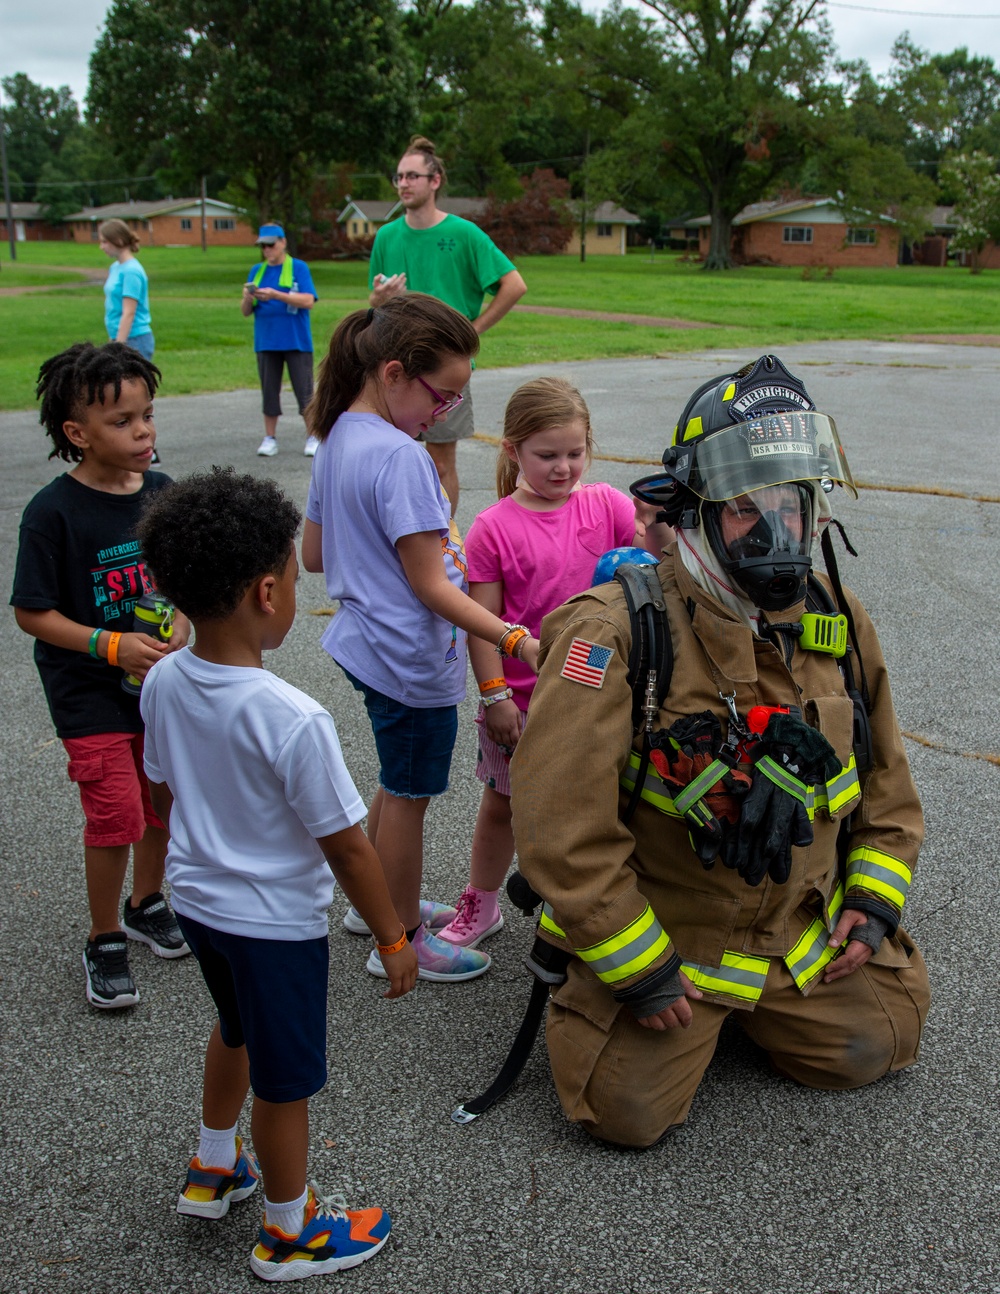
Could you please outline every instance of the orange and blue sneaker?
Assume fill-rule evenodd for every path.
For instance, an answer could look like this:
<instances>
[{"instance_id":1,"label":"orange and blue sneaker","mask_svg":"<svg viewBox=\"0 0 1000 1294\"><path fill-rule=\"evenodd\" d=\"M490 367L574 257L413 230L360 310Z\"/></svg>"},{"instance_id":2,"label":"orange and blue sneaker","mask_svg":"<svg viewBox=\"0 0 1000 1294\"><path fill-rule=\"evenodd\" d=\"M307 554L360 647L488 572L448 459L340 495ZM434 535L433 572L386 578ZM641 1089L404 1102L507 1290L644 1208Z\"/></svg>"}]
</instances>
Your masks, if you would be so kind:
<instances>
[{"instance_id":1,"label":"orange and blue sneaker","mask_svg":"<svg viewBox=\"0 0 1000 1294\"><path fill-rule=\"evenodd\" d=\"M389 1215L378 1207L361 1210L348 1210L342 1197L319 1197L315 1185L309 1185L304 1224L298 1235L289 1235L265 1223L259 1232L258 1242L250 1256L250 1267L257 1276L270 1281L293 1281L355 1267L378 1253L385 1243L391 1227Z\"/></svg>"},{"instance_id":2,"label":"orange and blue sneaker","mask_svg":"<svg viewBox=\"0 0 1000 1294\"><path fill-rule=\"evenodd\" d=\"M177 1213L215 1220L226 1216L231 1204L247 1198L257 1187L260 1171L256 1160L252 1153L243 1147L242 1138L236 1137L237 1160L233 1169L228 1170L202 1165L196 1155L188 1167L186 1184L178 1199Z\"/></svg>"}]
</instances>

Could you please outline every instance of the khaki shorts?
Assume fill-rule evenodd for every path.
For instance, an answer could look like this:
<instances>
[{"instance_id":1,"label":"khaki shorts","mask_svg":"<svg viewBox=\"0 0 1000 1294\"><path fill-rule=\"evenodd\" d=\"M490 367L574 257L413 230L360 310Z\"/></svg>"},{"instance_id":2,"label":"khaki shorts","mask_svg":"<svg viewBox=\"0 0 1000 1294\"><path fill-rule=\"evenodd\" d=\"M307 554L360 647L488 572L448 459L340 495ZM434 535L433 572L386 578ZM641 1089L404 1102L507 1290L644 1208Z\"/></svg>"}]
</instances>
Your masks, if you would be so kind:
<instances>
[{"instance_id":1,"label":"khaki shorts","mask_svg":"<svg viewBox=\"0 0 1000 1294\"><path fill-rule=\"evenodd\" d=\"M474 433L473 406L470 386L468 383L462 391L463 398L462 404L446 415L445 421L440 422L423 434L422 439L427 443L441 444L454 442L471 437Z\"/></svg>"}]
</instances>

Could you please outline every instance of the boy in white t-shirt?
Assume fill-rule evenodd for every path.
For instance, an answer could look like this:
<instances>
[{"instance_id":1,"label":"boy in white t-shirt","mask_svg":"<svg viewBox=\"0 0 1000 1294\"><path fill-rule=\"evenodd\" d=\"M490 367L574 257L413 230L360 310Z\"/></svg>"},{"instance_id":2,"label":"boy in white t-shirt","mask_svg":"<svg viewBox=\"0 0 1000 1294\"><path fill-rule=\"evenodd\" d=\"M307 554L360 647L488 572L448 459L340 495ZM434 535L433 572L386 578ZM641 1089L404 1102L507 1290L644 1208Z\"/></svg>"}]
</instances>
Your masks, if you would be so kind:
<instances>
[{"instance_id":1,"label":"boy in white t-shirt","mask_svg":"<svg viewBox=\"0 0 1000 1294\"><path fill-rule=\"evenodd\" d=\"M178 1203L178 1212L216 1220L255 1189L259 1170L265 1186L265 1220L250 1259L252 1270L266 1280L298 1279L355 1266L381 1249L391 1226L381 1208L352 1211L307 1189L308 1099L326 1084L327 912L336 879L373 932L395 999L416 983L417 961L389 897L380 863L359 824L366 812L345 766L333 719L318 703L263 668L262 652L279 647L294 620L297 567L294 539L301 515L273 482L217 468L161 490L138 525L146 561L158 589L193 620L197 641L148 674L140 702L146 726L145 766L155 809L171 827L167 865L174 910L219 1012L206 1054L200 1143ZM249 1087L253 1088L252 1136L260 1167L237 1135L237 1120Z\"/></svg>"}]
</instances>

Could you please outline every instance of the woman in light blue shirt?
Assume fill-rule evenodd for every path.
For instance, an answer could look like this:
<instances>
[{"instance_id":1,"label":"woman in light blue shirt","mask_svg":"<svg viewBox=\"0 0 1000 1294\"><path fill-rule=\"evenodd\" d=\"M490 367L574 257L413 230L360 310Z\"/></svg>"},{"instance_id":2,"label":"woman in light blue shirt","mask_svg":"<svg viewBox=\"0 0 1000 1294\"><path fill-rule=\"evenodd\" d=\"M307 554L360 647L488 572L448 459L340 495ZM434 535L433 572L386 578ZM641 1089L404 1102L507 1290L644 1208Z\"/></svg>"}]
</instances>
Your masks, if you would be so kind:
<instances>
[{"instance_id":1,"label":"woman in light blue shirt","mask_svg":"<svg viewBox=\"0 0 1000 1294\"><path fill-rule=\"evenodd\" d=\"M114 218L99 225L99 246L113 261L105 285L105 322L109 339L124 342L152 361L155 345L151 325L147 275L135 254L140 245L138 238L121 219Z\"/></svg>"}]
</instances>

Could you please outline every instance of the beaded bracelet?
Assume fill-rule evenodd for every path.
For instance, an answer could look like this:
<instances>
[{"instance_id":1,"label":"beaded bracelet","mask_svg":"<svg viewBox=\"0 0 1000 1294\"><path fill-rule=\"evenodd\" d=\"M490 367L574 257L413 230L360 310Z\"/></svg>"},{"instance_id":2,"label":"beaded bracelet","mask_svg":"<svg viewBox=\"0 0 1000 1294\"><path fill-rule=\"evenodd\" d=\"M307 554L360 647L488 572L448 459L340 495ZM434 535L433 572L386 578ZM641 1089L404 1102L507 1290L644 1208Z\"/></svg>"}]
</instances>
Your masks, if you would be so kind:
<instances>
[{"instance_id":1,"label":"beaded bracelet","mask_svg":"<svg viewBox=\"0 0 1000 1294\"><path fill-rule=\"evenodd\" d=\"M481 697L480 702L484 709L503 701L513 699L513 690L508 686L502 691L493 696L487 697Z\"/></svg>"},{"instance_id":2,"label":"beaded bracelet","mask_svg":"<svg viewBox=\"0 0 1000 1294\"><path fill-rule=\"evenodd\" d=\"M122 635L119 631L111 633L108 645L107 658L108 663L114 667L118 667L118 648Z\"/></svg>"},{"instance_id":3,"label":"beaded bracelet","mask_svg":"<svg viewBox=\"0 0 1000 1294\"><path fill-rule=\"evenodd\" d=\"M89 640L88 649L90 656L96 659L100 659L98 653L97 646L102 629L98 628L93 631Z\"/></svg>"},{"instance_id":4,"label":"beaded bracelet","mask_svg":"<svg viewBox=\"0 0 1000 1294\"><path fill-rule=\"evenodd\" d=\"M503 687L507 684L504 677L498 677L479 684L479 690L480 694L485 694L494 689Z\"/></svg>"},{"instance_id":5,"label":"beaded bracelet","mask_svg":"<svg viewBox=\"0 0 1000 1294\"><path fill-rule=\"evenodd\" d=\"M401 934L399 938L396 942L390 945L385 945L379 944L375 939L375 945L379 954L390 955L401 951L407 942L407 934L405 928L401 922Z\"/></svg>"}]
</instances>

